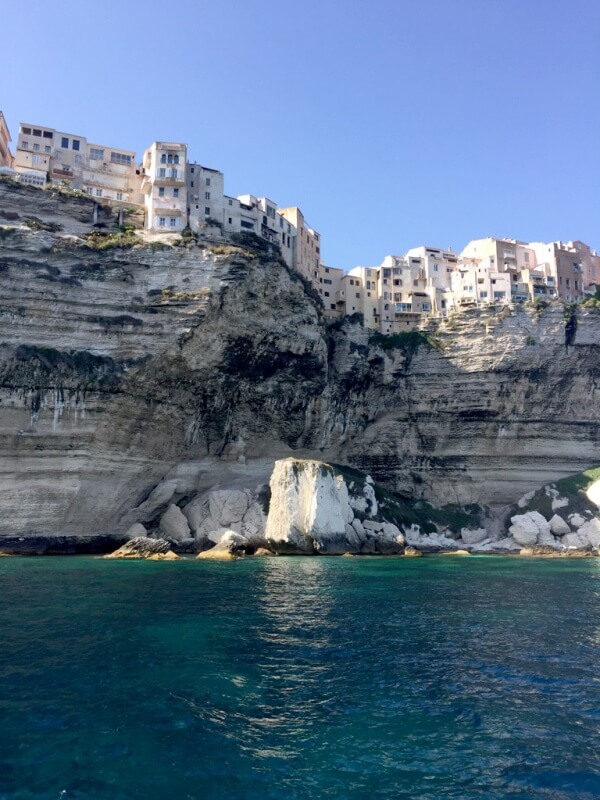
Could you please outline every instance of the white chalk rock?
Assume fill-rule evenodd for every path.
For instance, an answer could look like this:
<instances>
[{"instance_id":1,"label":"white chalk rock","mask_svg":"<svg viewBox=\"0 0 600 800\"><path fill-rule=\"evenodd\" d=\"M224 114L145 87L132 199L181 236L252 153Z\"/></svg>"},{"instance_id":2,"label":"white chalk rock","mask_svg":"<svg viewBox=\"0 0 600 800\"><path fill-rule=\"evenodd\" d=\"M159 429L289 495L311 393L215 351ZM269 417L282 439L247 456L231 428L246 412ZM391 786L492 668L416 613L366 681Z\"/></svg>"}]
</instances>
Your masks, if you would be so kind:
<instances>
[{"instance_id":1,"label":"white chalk rock","mask_svg":"<svg viewBox=\"0 0 600 800\"><path fill-rule=\"evenodd\" d=\"M569 522L572 527L576 529L580 528L581 526L585 524L586 520L584 517L577 513L575 513L569 516Z\"/></svg>"},{"instance_id":2,"label":"white chalk rock","mask_svg":"<svg viewBox=\"0 0 600 800\"><path fill-rule=\"evenodd\" d=\"M587 538L585 540L580 537L578 533L571 533L562 537L562 543L566 548L573 549L581 549L589 545Z\"/></svg>"},{"instance_id":3,"label":"white chalk rock","mask_svg":"<svg viewBox=\"0 0 600 800\"><path fill-rule=\"evenodd\" d=\"M160 520L159 528L160 532L165 538L176 541L180 541L190 537L190 531L186 517L176 505L171 504Z\"/></svg>"},{"instance_id":4,"label":"white chalk rock","mask_svg":"<svg viewBox=\"0 0 600 800\"><path fill-rule=\"evenodd\" d=\"M363 524L358 518L354 518L351 524L354 529L359 537L361 541L365 540L366 536L365 530Z\"/></svg>"},{"instance_id":5,"label":"white chalk rock","mask_svg":"<svg viewBox=\"0 0 600 800\"><path fill-rule=\"evenodd\" d=\"M250 502L250 498L246 492L235 490L217 490L211 492L208 497L209 508L211 517L219 522L223 526L228 526L232 523L237 523L241 522L248 509Z\"/></svg>"},{"instance_id":6,"label":"white chalk rock","mask_svg":"<svg viewBox=\"0 0 600 800\"><path fill-rule=\"evenodd\" d=\"M552 533L556 536L562 536L571 532L570 528L566 521L558 515L554 514L550 521L550 529Z\"/></svg>"},{"instance_id":7,"label":"white chalk rock","mask_svg":"<svg viewBox=\"0 0 600 800\"><path fill-rule=\"evenodd\" d=\"M585 493L589 500L597 506L600 507L600 479L593 482L588 488Z\"/></svg>"},{"instance_id":8,"label":"white chalk rock","mask_svg":"<svg viewBox=\"0 0 600 800\"><path fill-rule=\"evenodd\" d=\"M486 543L484 542L474 545L471 550L472 553L516 552L520 552L522 546L512 538L508 537L503 539Z\"/></svg>"},{"instance_id":9,"label":"white chalk rock","mask_svg":"<svg viewBox=\"0 0 600 800\"><path fill-rule=\"evenodd\" d=\"M348 517L348 495L343 478L337 477L329 465L317 461L288 458L276 462L270 481L271 493L270 509L266 524L265 537L270 548L280 553L336 552L346 541L346 528Z\"/></svg>"},{"instance_id":10,"label":"white chalk rock","mask_svg":"<svg viewBox=\"0 0 600 800\"><path fill-rule=\"evenodd\" d=\"M242 519L241 526L241 534L247 538L249 542L256 545L264 542L265 538L266 516L260 503L258 502L252 502Z\"/></svg>"},{"instance_id":11,"label":"white chalk rock","mask_svg":"<svg viewBox=\"0 0 600 800\"><path fill-rule=\"evenodd\" d=\"M378 521L370 520L365 520L363 523L363 527L365 531L374 532L379 532L383 530L383 523Z\"/></svg>"},{"instance_id":12,"label":"white chalk rock","mask_svg":"<svg viewBox=\"0 0 600 800\"><path fill-rule=\"evenodd\" d=\"M563 508L569 505L569 500L565 497L561 497L557 495L553 498L551 503L552 511L557 511L559 508Z\"/></svg>"},{"instance_id":13,"label":"white chalk rock","mask_svg":"<svg viewBox=\"0 0 600 800\"><path fill-rule=\"evenodd\" d=\"M521 515L516 515L511 518L512 524L509 529L510 536L519 544L523 546L528 546L537 544L540 534L550 532L550 524L538 511L531 511Z\"/></svg>"},{"instance_id":14,"label":"white chalk rock","mask_svg":"<svg viewBox=\"0 0 600 800\"><path fill-rule=\"evenodd\" d=\"M466 545L471 545L479 543L488 538L488 534L485 528L481 528L473 530L464 528L461 531L461 537L463 541Z\"/></svg>"},{"instance_id":15,"label":"white chalk rock","mask_svg":"<svg viewBox=\"0 0 600 800\"><path fill-rule=\"evenodd\" d=\"M183 508L183 512L186 517L189 526L193 534L196 534L198 530L206 518L209 516L208 501L206 497L196 497Z\"/></svg>"},{"instance_id":16,"label":"white chalk rock","mask_svg":"<svg viewBox=\"0 0 600 800\"><path fill-rule=\"evenodd\" d=\"M595 518L583 524L578 530L577 533L581 540L586 542L586 546L590 545L595 548L600 547L600 520Z\"/></svg>"},{"instance_id":17,"label":"white chalk rock","mask_svg":"<svg viewBox=\"0 0 600 800\"><path fill-rule=\"evenodd\" d=\"M529 503L533 498L535 494L535 490L531 490L531 491L527 493L518 500L517 504L519 508L523 508L527 507Z\"/></svg>"},{"instance_id":18,"label":"white chalk rock","mask_svg":"<svg viewBox=\"0 0 600 800\"><path fill-rule=\"evenodd\" d=\"M140 537L149 537L146 528L140 523L135 523L125 532L124 536L129 540Z\"/></svg>"}]
</instances>

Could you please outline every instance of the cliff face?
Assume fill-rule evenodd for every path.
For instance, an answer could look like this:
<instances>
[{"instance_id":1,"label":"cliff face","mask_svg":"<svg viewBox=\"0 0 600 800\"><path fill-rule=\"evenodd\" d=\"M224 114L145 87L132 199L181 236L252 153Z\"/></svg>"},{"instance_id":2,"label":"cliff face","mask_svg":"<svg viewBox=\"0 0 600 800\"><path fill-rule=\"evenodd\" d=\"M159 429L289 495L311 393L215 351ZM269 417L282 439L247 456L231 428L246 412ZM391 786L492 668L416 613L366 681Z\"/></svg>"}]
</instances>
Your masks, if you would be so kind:
<instances>
[{"instance_id":1,"label":"cliff face","mask_svg":"<svg viewBox=\"0 0 600 800\"><path fill-rule=\"evenodd\" d=\"M317 306L300 279L269 253L218 244L132 245L133 237L115 234L111 242L85 238L92 225L91 201L56 198L36 190L0 182L0 224L0 257L0 533L104 533L122 530L145 513L161 513L160 503L145 503L157 486L170 486L167 501L181 506L208 487L253 487L268 480L274 460L291 454L356 465L393 488L440 502L510 504L527 490L599 462L597 379L600 363L600 314L582 311L566 327L562 307L499 313L475 311L458 316L420 336L399 337L396 348L384 349L358 324L327 328ZM110 231L115 220L100 218Z\"/></svg>"}]
</instances>

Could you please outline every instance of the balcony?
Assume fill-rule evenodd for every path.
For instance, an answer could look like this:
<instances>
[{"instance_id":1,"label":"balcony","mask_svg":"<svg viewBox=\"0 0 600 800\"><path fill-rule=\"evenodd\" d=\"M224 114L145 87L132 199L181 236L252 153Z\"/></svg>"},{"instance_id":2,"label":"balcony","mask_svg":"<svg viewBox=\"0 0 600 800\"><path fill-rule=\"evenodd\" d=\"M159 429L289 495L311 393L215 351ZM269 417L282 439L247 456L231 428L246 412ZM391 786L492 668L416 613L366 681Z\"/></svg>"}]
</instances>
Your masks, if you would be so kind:
<instances>
[{"instance_id":1,"label":"balcony","mask_svg":"<svg viewBox=\"0 0 600 800\"><path fill-rule=\"evenodd\" d=\"M73 180L75 176L73 171L65 167L51 167L51 177L63 180Z\"/></svg>"},{"instance_id":2,"label":"balcony","mask_svg":"<svg viewBox=\"0 0 600 800\"><path fill-rule=\"evenodd\" d=\"M160 175L160 168L153 180L154 184L165 185L170 185L172 186L185 184L185 172L182 170L169 169L165 170L165 175Z\"/></svg>"}]
</instances>

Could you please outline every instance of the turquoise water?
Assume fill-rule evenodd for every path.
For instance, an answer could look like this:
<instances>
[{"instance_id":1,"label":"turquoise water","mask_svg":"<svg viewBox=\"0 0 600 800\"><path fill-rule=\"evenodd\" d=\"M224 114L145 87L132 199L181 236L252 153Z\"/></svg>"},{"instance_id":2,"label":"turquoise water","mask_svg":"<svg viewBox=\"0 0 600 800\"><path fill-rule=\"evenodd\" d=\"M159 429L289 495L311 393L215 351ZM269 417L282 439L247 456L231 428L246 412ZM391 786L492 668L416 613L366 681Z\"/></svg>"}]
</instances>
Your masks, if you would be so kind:
<instances>
[{"instance_id":1,"label":"turquoise water","mask_svg":"<svg viewBox=\"0 0 600 800\"><path fill-rule=\"evenodd\" d=\"M219 563L114 562L84 557L0 558L0 800L140 799L279 798L451 798L588 799L600 797L600 560L551 561L497 557L399 559L281 558Z\"/></svg>"}]
</instances>

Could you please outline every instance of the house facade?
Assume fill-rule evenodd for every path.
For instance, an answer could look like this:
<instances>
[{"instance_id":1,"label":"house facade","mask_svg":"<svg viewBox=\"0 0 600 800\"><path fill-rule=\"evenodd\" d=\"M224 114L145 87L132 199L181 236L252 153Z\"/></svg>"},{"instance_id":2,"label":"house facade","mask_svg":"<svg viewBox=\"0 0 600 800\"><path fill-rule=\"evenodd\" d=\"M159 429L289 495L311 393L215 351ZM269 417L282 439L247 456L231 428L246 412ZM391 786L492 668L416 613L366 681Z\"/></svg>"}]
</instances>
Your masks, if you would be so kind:
<instances>
[{"instance_id":1,"label":"house facade","mask_svg":"<svg viewBox=\"0 0 600 800\"><path fill-rule=\"evenodd\" d=\"M0 111L0 167L12 168L13 164L13 157L10 148L11 136L4 116L2 111Z\"/></svg>"}]
</instances>

